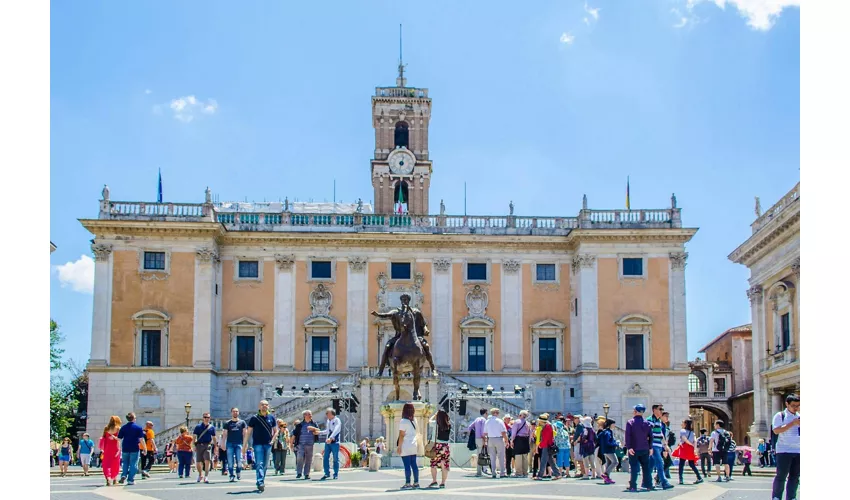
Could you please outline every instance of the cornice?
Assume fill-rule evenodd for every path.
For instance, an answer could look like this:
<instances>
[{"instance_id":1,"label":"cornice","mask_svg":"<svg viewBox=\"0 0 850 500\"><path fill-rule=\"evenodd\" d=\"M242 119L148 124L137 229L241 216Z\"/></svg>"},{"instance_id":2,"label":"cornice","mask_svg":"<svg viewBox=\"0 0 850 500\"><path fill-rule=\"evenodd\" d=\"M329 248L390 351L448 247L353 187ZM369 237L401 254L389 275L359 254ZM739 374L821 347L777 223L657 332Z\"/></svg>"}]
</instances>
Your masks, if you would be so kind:
<instances>
[{"instance_id":1,"label":"cornice","mask_svg":"<svg viewBox=\"0 0 850 500\"><path fill-rule=\"evenodd\" d=\"M800 213L799 209L792 212L782 214L749 238L728 256L729 260L749 267L766 253L778 244L783 242L792 237L794 233L799 234Z\"/></svg>"},{"instance_id":2,"label":"cornice","mask_svg":"<svg viewBox=\"0 0 850 500\"><path fill-rule=\"evenodd\" d=\"M662 228L658 229L576 229L570 232L565 238L569 249L574 250L582 243L617 243L628 242L684 244L691 240L699 228Z\"/></svg>"},{"instance_id":3,"label":"cornice","mask_svg":"<svg viewBox=\"0 0 850 500\"><path fill-rule=\"evenodd\" d=\"M91 233L99 238L109 235L158 236L220 237L228 233L223 225L217 222L140 221L126 220L79 219L80 223Z\"/></svg>"}]
</instances>

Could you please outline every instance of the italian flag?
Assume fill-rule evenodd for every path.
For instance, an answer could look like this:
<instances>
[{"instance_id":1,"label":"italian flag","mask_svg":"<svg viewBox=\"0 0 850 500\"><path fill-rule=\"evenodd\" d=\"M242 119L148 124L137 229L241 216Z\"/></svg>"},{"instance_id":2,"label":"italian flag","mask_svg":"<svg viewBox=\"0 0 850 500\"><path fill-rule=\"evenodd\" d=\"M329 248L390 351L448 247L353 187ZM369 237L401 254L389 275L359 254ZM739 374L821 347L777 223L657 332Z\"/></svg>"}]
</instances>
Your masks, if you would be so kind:
<instances>
[{"instance_id":1,"label":"italian flag","mask_svg":"<svg viewBox=\"0 0 850 500\"><path fill-rule=\"evenodd\" d=\"M404 206L405 201L404 200L403 193L400 189L399 192L399 198L397 202L397 207L396 211L399 215L404 213Z\"/></svg>"}]
</instances>

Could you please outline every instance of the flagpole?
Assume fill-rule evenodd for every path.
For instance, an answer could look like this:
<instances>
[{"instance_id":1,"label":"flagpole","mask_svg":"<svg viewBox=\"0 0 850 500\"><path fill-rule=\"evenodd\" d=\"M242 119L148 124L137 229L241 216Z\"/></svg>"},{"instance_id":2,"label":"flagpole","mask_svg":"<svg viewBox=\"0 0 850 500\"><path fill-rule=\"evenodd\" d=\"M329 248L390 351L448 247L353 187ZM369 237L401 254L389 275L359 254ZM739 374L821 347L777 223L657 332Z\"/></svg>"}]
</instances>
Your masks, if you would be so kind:
<instances>
[{"instance_id":1,"label":"flagpole","mask_svg":"<svg viewBox=\"0 0 850 500\"><path fill-rule=\"evenodd\" d=\"M464 216L468 215L467 214L467 199L466 182L464 182Z\"/></svg>"}]
</instances>

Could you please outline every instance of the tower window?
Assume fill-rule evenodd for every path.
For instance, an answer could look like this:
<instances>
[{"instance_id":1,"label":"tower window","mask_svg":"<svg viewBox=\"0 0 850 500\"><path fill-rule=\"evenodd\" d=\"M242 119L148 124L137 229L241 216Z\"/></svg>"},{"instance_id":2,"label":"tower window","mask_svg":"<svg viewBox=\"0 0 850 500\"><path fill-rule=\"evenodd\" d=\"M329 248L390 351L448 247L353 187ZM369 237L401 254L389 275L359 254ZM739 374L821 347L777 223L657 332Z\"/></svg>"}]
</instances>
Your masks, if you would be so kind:
<instances>
[{"instance_id":1,"label":"tower window","mask_svg":"<svg viewBox=\"0 0 850 500\"><path fill-rule=\"evenodd\" d=\"M407 206L409 202L409 191L407 182L402 181L397 183L394 189L394 212L399 213L407 212Z\"/></svg>"},{"instance_id":2,"label":"tower window","mask_svg":"<svg viewBox=\"0 0 850 500\"><path fill-rule=\"evenodd\" d=\"M407 122L398 122L395 127L394 142L395 148L404 147L409 149L409 128Z\"/></svg>"}]
</instances>

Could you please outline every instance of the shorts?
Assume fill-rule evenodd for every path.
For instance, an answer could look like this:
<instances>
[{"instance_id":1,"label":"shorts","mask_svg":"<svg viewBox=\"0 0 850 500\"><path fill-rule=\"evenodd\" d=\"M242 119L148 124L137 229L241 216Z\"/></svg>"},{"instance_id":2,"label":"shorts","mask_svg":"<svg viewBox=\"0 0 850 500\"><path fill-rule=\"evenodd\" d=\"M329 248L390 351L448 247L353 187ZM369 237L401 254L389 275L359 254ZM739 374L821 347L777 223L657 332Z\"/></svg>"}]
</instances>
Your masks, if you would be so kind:
<instances>
[{"instance_id":1,"label":"shorts","mask_svg":"<svg viewBox=\"0 0 850 500\"><path fill-rule=\"evenodd\" d=\"M211 452L210 447L211 443L196 443L196 461L198 462L211 460Z\"/></svg>"},{"instance_id":2,"label":"shorts","mask_svg":"<svg viewBox=\"0 0 850 500\"><path fill-rule=\"evenodd\" d=\"M713 465L717 466L718 465L722 465L725 463L726 453L722 452L712 452L712 457Z\"/></svg>"},{"instance_id":3,"label":"shorts","mask_svg":"<svg viewBox=\"0 0 850 500\"><path fill-rule=\"evenodd\" d=\"M59 457L58 458L60 462L70 462L70 455L59 455Z\"/></svg>"},{"instance_id":4,"label":"shorts","mask_svg":"<svg viewBox=\"0 0 850 500\"><path fill-rule=\"evenodd\" d=\"M79 457L80 455L81 464L85 465L89 465L91 462L91 454L80 454Z\"/></svg>"}]
</instances>

